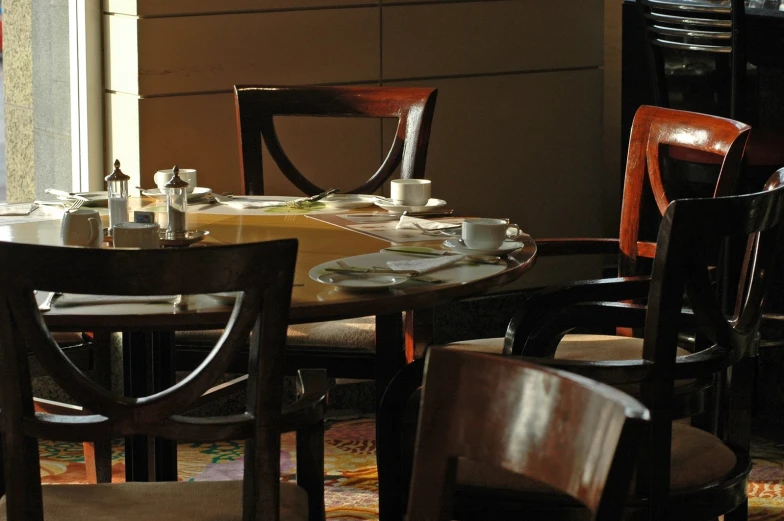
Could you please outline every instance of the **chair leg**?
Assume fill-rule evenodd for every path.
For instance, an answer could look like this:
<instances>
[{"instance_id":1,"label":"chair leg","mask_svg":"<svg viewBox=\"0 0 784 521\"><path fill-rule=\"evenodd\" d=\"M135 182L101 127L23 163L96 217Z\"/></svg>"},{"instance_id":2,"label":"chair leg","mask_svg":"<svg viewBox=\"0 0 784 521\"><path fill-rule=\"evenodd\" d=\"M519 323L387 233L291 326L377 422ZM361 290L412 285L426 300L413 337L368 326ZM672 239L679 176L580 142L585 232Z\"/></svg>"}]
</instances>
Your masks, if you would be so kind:
<instances>
[{"instance_id":1,"label":"chair leg","mask_svg":"<svg viewBox=\"0 0 784 521\"><path fill-rule=\"evenodd\" d=\"M724 521L748 521L748 501L746 500L738 507L732 511L724 515Z\"/></svg>"},{"instance_id":2,"label":"chair leg","mask_svg":"<svg viewBox=\"0 0 784 521\"><path fill-rule=\"evenodd\" d=\"M324 421L296 430L297 484L308 493L308 521L325 521L324 476Z\"/></svg>"},{"instance_id":3,"label":"chair leg","mask_svg":"<svg viewBox=\"0 0 784 521\"><path fill-rule=\"evenodd\" d=\"M83 447L87 477L87 482L91 484L100 483L111 483L112 477L111 465L112 447L111 441L90 442L84 442Z\"/></svg>"}]
</instances>

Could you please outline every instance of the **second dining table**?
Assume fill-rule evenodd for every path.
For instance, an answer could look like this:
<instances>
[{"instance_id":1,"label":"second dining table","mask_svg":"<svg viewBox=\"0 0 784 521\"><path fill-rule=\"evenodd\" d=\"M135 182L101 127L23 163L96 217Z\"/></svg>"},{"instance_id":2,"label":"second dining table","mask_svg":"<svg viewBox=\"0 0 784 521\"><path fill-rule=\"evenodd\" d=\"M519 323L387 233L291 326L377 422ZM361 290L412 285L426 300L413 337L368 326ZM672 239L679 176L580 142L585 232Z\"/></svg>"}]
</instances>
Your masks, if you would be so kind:
<instances>
[{"instance_id":1,"label":"second dining table","mask_svg":"<svg viewBox=\"0 0 784 521\"><path fill-rule=\"evenodd\" d=\"M352 222L348 220L341 226L336 214L326 219L327 213L243 211L212 205L194 205L188 212L188 228L210 232L203 241L191 247L245 243L290 238L298 238L299 246L289 319L291 324L326 321L376 315L375 383L380 393L406 362L402 312L430 307L456 299L479 294L515 281L533 266L536 258L536 244L526 235L521 236L519 249L512 251L492 270L477 270L475 275L433 284L404 284L392 288L366 292L345 291L312 279L310 275L313 268L327 262L347 257L375 253L396 243L352 228ZM52 330L75 331L124 331L123 347L125 391L130 396L143 396L174 384L173 330L220 328L226 324L232 309L231 304L204 294L189 297L187 309L177 309L169 302L97 302L81 305L54 305L44 315L47 326ZM176 444L156 439L154 451L150 450L148 440L137 438L126 440L126 480L177 480ZM17 219L7 225L0 217L0 240L55 245L60 244L60 219L34 220ZM438 248L445 238L428 236L423 233L400 244ZM162 205L142 199L132 200L132 208L159 212L158 217L164 217ZM151 273L143 283L153 285L160 274ZM102 215L104 226L108 226L108 215ZM408 235L421 233L416 230Z\"/></svg>"}]
</instances>

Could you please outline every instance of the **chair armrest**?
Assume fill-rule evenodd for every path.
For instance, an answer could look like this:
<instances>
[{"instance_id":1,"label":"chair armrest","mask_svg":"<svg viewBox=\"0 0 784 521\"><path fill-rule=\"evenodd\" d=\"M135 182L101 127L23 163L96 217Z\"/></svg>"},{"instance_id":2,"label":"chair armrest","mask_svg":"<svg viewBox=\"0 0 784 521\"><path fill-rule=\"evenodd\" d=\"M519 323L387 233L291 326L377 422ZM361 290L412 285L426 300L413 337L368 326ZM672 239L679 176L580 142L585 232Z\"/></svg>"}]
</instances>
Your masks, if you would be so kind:
<instances>
[{"instance_id":1,"label":"chair armrest","mask_svg":"<svg viewBox=\"0 0 784 521\"><path fill-rule=\"evenodd\" d=\"M537 250L537 256L541 257L565 255L609 254L618 254L619 250L619 243L618 239L610 238L544 238L540 239L535 239Z\"/></svg>"},{"instance_id":2,"label":"chair armrest","mask_svg":"<svg viewBox=\"0 0 784 521\"><path fill-rule=\"evenodd\" d=\"M577 282L545 289L531 296L517 311L510 322L505 336L504 351L505 355L553 357L559 338L568 330L580 324L569 327L546 339L541 338L540 332L554 333L548 327L554 325L555 320L563 316L563 312L569 308L584 303L592 303L593 308L603 310L602 325L611 325L609 318L624 313L630 317L640 316L641 311L629 304L613 306L605 302L639 299L647 296L650 277L624 277ZM559 328L563 321L558 319Z\"/></svg>"},{"instance_id":3,"label":"chair armrest","mask_svg":"<svg viewBox=\"0 0 784 521\"><path fill-rule=\"evenodd\" d=\"M328 382L326 370L322 369L300 369L298 373L297 389L298 397L295 402L283 408L282 421L282 432L294 431L306 425L314 425L323 421L326 408L328 389Z\"/></svg>"}]
</instances>

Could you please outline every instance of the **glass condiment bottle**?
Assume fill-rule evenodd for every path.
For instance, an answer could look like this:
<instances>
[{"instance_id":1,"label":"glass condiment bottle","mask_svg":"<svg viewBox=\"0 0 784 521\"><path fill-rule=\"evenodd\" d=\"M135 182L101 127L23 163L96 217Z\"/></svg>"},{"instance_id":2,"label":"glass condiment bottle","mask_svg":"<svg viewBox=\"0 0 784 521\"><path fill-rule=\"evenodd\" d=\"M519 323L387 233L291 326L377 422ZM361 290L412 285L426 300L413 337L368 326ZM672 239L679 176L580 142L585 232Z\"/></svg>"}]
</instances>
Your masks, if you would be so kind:
<instances>
[{"instance_id":1,"label":"glass condiment bottle","mask_svg":"<svg viewBox=\"0 0 784 521\"><path fill-rule=\"evenodd\" d=\"M114 226L118 224L129 222L129 210L128 203L129 193L128 182L131 178L120 170L120 161L115 159L113 172L105 177L108 193L108 203L110 218L109 230L113 230Z\"/></svg>"},{"instance_id":2,"label":"glass condiment bottle","mask_svg":"<svg viewBox=\"0 0 784 521\"><path fill-rule=\"evenodd\" d=\"M167 198L167 211L168 217L167 236L172 236L183 235L186 231L187 191L188 183L179 177L179 168L175 165L173 169L173 176L164 186Z\"/></svg>"}]
</instances>

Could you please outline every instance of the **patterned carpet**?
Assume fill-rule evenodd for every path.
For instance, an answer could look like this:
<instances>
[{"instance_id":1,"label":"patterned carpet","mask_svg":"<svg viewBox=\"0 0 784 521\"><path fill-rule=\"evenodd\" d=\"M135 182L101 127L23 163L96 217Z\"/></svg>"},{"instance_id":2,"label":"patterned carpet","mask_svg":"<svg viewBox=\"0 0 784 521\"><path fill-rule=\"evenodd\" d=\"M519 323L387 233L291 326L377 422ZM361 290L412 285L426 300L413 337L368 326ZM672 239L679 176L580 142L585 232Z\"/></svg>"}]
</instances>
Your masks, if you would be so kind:
<instances>
[{"instance_id":1,"label":"patterned carpet","mask_svg":"<svg viewBox=\"0 0 784 521\"><path fill-rule=\"evenodd\" d=\"M325 491L328 519L344 521L377 519L378 512L374 425L372 418L331 423L326 431L325 466ZM784 443L756 437L753 444L754 463L749 490L750 521L784 520ZM216 443L212 444L180 444L178 450L180 480L221 480L242 478L242 443ZM79 444L47 442L41 444L41 471L45 483L84 483L85 476L82 450ZM281 469L284 480L292 480L296 466L294 434L287 434L283 439ZM118 442L113 455L113 480L124 481L123 446Z\"/></svg>"}]
</instances>

